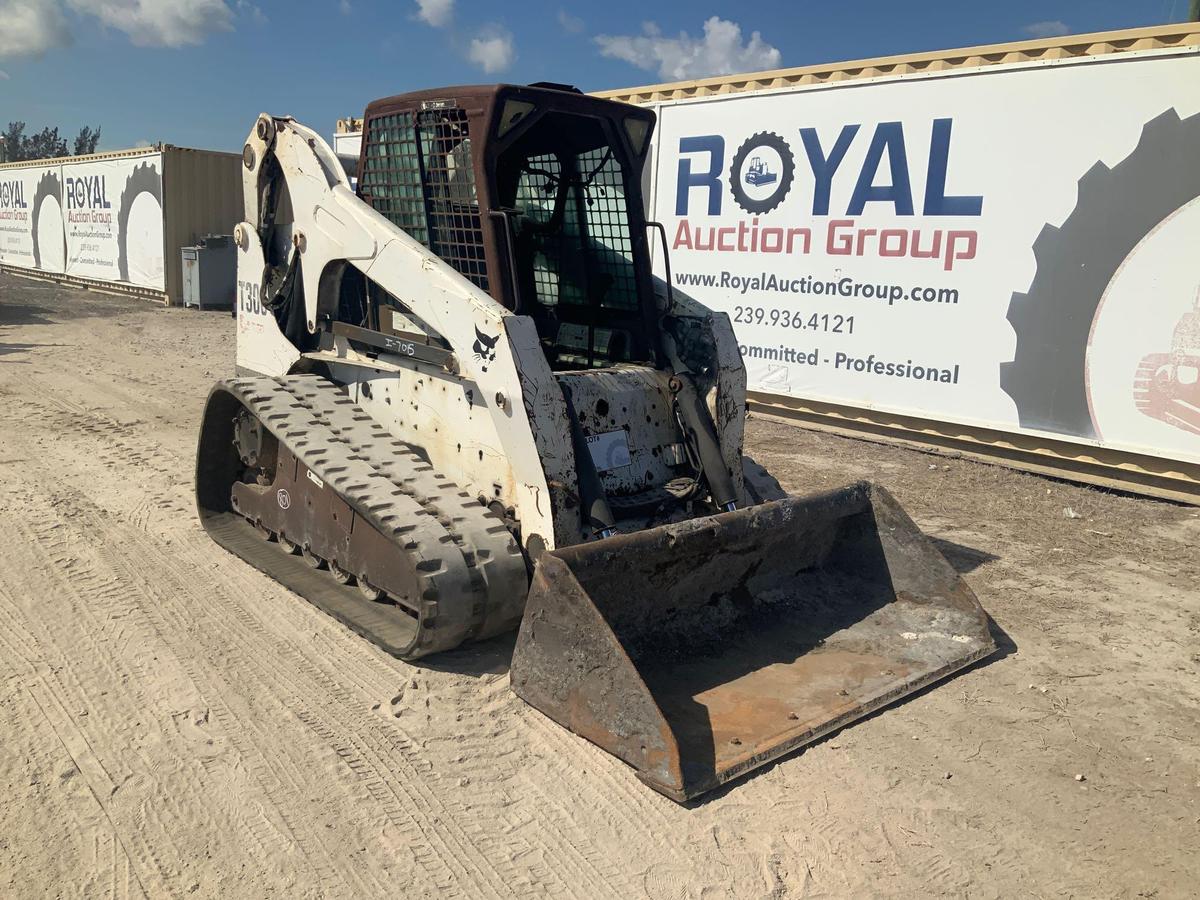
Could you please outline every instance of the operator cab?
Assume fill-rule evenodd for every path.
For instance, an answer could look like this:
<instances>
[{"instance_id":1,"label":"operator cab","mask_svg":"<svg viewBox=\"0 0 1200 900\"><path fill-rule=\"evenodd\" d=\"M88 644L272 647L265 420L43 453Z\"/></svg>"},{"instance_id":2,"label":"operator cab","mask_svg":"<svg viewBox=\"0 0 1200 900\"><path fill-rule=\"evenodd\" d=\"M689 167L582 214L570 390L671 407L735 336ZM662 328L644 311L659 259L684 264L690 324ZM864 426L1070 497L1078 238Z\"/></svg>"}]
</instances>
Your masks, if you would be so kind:
<instances>
[{"instance_id":1,"label":"operator cab","mask_svg":"<svg viewBox=\"0 0 1200 900\"><path fill-rule=\"evenodd\" d=\"M366 108L358 191L361 198L506 307L534 319L547 359L555 370L602 368L622 363L655 363L656 312L640 181L655 115L639 107L588 97L565 85L455 87L402 95L373 102ZM395 298L378 298L386 306Z\"/></svg>"}]
</instances>

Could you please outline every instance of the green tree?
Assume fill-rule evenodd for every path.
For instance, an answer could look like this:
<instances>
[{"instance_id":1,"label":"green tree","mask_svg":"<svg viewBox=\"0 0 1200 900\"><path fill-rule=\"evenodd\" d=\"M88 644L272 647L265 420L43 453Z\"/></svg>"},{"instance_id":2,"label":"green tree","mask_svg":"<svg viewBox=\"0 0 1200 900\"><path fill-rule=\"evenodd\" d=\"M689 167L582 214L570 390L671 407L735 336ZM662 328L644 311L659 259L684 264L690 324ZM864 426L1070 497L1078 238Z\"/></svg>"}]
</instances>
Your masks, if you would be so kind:
<instances>
[{"instance_id":1,"label":"green tree","mask_svg":"<svg viewBox=\"0 0 1200 900\"><path fill-rule=\"evenodd\" d=\"M25 158L21 155L25 139L24 131L26 126L24 122L10 122L0 138L3 142L4 156L8 162L17 161Z\"/></svg>"},{"instance_id":2,"label":"green tree","mask_svg":"<svg viewBox=\"0 0 1200 900\"><path fill-rule=\"evenodd\" d=\"M81 155L90 154L96 152L97 145L101 135L101 128L97 126L94 130L88 126L84 126L74 140L74 155Z\"/></svg>"},{"instance_id":3,"label":"green tree","mask_svg":"<svg viewBox=\"0 0 1200 900\"><path fill-rule=\"evenodd\" d=\"M1189 12L1189 21L1200 21L1200 0L1191 0Z\"/></svg>"},{"instance_id":4,"label":"green tree","mask_svg":"<svg viewBox=\"0 0 1200 900\"><path fill-rule=\"evenodd\" d=\"M10 122L0 134L0 155L7 162L63 157L69 155L68 140L60 136L58 127L46 127L34 134L26 134L26 122ZM84 126L73 140L74 155L95 153L101 134L101 127Z\"/></svg>"},{"instance_id":5,"label":"green tree","mask_svg":"<svg viewBox=\"0 0 1200 900\"><path fill-rule=\"evenodd\" d=\"M45 127L42 131L23 139L22 152L22 158L29 160L62 157L68 155L67 141L59 136L58 128Z\"/></svg>"}]
</instances>

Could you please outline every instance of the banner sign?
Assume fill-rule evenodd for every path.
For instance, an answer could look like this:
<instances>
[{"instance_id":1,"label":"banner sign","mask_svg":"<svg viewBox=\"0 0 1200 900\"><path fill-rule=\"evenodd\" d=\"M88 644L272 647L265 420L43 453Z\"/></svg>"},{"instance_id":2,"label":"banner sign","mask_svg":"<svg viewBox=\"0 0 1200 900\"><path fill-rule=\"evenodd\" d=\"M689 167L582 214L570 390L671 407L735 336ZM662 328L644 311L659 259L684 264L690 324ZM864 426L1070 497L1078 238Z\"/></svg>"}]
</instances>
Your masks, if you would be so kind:
<instances>
[{"instance_id":1,"label":"banner sign","mask_svg":"<svg viewBox=\"0 0 1200 900\"><path fill-rule=\"evenodd\" d=\"M0 170L0 263L62 274L65 269L65 251L62 209L62 184L61 165Z\"/></svg>"},{"instance_id":2,"label":"banner sign","mask_svg":"<svg viewBox=\"0 0 1200 900\"><path fill-rule=\"evenodd\" d=\"M1029 432L1194 462L1200 460L1200 129L1200 54L1183 52L1031 66L991 67L949 77L885 79L826 88L730 95L660 104L651 215L667 226L675 288L729 314L745 358L752 390L1017 432Z\"/></svg>"},{"instance_id":3,"label":"banner sign","mask_svg":"<svg viewBox=\"0 0 1200 900\"><path fill-rule=\"evenodd\" d=\"M153 152L104 160L65 161L51 165L41 162L0 169L0 264L165 290L164 223L162 197L162 153Z\"/></svg>"},{"instance_id":4,"label":"banner sign","mask_svg":"<svg viewBox=\"0 0 1200 900\"><path fill-rule=\"evenodd\" d=\"M157 153L142 157L126 157L77 163L65 163L62 167L68 274L101 280L125 282L143 287L165 290L165 276L163 242L162 155Z\"/></svg>"}]
</instances>

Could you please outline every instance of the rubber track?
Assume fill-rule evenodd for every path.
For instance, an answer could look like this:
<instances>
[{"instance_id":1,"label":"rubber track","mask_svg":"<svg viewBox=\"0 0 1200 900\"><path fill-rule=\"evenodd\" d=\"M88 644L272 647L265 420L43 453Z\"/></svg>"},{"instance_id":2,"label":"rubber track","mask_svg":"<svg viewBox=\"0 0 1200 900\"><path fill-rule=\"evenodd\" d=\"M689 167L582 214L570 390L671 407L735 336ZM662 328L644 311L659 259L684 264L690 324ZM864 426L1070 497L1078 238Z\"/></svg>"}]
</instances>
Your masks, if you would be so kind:
<instances>
[{"instance_id":1,"label":"rubber track","mask_svg":"<svg viewBox=\"0 0 1200 900\"><path fill-rule=\"evenodd\" d=\"M255 415L300 461L325 482L359 514L385 535L389 535L413 558L420 585L420 631L413 646L401 655L412 658L450 649L471 638L488 635L489 605L504 608L523 605L527 586L524 562L513 538L503 524L451 482L439 478L410 447L399 442L331 382L313 374L271 378L244 378L225 381L220 385ZM374 625L354 624L355 630L394 653L397 643L390 638L385 615ZM504 588L516 594L515 598L500 593Z\"/></svg>"},{"instance_id":2,"label":"rubber track","mask_svg":"<svg viewBox=\"0 0 1200 900\"><path fill-rule=\"evenodd\" d=\"M367 463L434 515L452 536L462 553L480 597L477 625L468 638L486 638L516 627L523 612L528 585L527 569L520 548L505 524L473 495L435 470L413 447L397 439L343 393L336 384L318 376L298 375L282 379L293 393L304 401L323 424L327 424Z\"/></svg>"}]
</instances>

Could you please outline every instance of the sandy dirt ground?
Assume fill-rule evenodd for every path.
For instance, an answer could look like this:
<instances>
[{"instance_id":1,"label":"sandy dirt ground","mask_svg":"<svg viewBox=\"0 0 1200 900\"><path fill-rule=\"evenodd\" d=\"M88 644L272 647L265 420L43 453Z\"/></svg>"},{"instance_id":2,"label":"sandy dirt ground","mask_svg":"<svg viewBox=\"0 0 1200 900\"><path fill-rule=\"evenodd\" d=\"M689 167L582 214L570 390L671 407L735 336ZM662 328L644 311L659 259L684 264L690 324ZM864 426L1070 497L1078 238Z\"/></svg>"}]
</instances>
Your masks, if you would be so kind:
<instances>
[{"instance_id":1,"label":"sandy dirt ground","mask_svg":"<svg viewBox=\"0 0 1200 900\"><path fill-rule=\"evenodd\" d=\"M173 309L0 276L0 895L8 897L561 897L738 898L946 895L968 897L1195 897L1200 880L1200 561L1200 516L1191 508L1107 493L988 466L823 435L753 418L748 448L795 493L869 477L884 482L964 574L994 619L1001 651L988 661L685 809L642 787L630 769L524 706L507 688L511 637L416 666L391 659L212 543L196 524L191 495L195 433L209 383L233 369L233 333L228 315Z\"/></svg>"}]
</instances>

